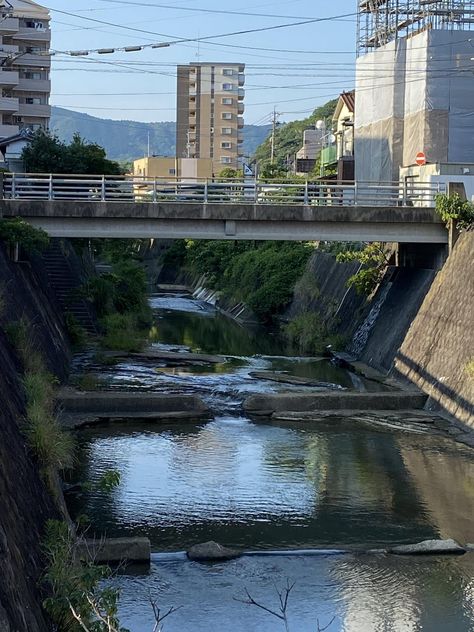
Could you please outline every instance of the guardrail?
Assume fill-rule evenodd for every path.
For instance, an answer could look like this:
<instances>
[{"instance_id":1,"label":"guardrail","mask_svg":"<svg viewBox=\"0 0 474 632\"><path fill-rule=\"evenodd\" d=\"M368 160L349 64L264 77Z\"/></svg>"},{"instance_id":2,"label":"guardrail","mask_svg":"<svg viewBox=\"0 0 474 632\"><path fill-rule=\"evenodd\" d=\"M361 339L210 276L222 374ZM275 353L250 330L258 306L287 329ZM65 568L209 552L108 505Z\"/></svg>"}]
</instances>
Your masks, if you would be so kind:
<instances>
[{"instance_id":1,"label":"guardrail","mask_svg":"<svg viewBox=\"0 0 474 632\"><path fill-rule=\"evenodd\" d=\"M434 206L436 194L445 192L445 184L424 182L394 183L336 183L332 181L283 181L200 179L188 180L149 178L130 176L94 176L51 174L3 174L3 199L88 201L95 202L129 201L133 203L144 202L158 203L168 201L187 203L239 204L246 203L262 205L271 204L322 206Z\"/></svg>"}]
</instances>

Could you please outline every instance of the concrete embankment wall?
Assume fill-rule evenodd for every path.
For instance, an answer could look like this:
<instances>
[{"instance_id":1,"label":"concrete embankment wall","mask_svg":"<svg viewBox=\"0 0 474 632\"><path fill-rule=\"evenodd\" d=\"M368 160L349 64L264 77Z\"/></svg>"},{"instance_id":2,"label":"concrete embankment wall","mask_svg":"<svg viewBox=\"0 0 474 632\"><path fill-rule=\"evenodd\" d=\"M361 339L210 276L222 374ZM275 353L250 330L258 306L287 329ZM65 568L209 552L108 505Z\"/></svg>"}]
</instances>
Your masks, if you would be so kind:
<instances>
[{"instance_id":1,"label":"concrete embankment wall","mask_svg":"<svg viewBox=\"0 0 474 632\"><path fill-rule=\"evenodd\" d=\"M474 231L462 234L443 268L434 281L408 331L397 355L395 363L396 373L413 382L430 396L429 406L434 409L440 409L449 413L459 420L474 428Z\"/></svg>"},{"instance_id":2,"label":"concrete embankment wall","mask_svg":"<svg viewBox=\"0 0 474 632\"><path fill-rule=\"evenodd\" d=\"M384 372L390 371L398 351L405 338L407 332L436 276L436 272L432 270L413 268L399 268L391 267L387 272L383 282L371 303L377 313L372 327L369 318L361 321L355 335L353 343L349 347L350 351L355 350L359 360Z\"/></svg>"},{"instance_id":3,"label":"concrete embankment wall","mask_svg":"<svg viewBox=\"0 0 474 632\"><path fill-rule=\"evenodd\" d=\"M338 263L333 255L319 251L315 251L307 263L305 271L295 287L292 303L284 314L284 320L291 320L306 312L316 312L333 332L343 335L348 339L352 336L359 320L363 317L368 308L368 303L365 297L358 295L354 289L347 287L347 280L359 270L360 264L356 262Z\"/></svg>"},{"instance_id":4,"label":"concrete embankment wall","mask_svg":"<svg viewBox=\"0 0 474 632\"><path fill-rule=\"evenodd\" d=\"M12 263L0 246L0 280L2 308L0 314L0 558L0 631L5 632L42 632L50 629L43 616L41 605L43 598L39 581L43 572L41 546L46 520L59 516L42 478L39 465L26 443L20 428L25 415L25 402L21 380L22 368L5 330L24 316L31 325L29 330L37 348L43 355L50 369L60 377L67 373L69 352L59 308L49 290L39 262Z\"/></svg>"}]
</instances>

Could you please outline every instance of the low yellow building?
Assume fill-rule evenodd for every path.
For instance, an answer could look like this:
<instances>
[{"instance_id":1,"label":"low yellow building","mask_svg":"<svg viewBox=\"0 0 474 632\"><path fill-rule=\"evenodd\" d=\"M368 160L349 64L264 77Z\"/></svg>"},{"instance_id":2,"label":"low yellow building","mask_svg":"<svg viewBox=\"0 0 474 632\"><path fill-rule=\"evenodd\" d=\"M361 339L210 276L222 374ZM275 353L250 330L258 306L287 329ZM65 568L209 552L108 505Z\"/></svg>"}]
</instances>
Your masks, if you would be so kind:
<instances>
[{"instance_id":1,"label":"low yellow building","mask_svg":"<svg viewBox=\"0 0 474 632\"><path fill-rule=\"evenodd\" d=\"M172 180L177 179L193 181L193 180L211 178L214 176L212 168L212 160L205 158L186 158L164 157L147 157L133 161L133 175L139 177L146 177Z\"/></svg>"}]
</instances>

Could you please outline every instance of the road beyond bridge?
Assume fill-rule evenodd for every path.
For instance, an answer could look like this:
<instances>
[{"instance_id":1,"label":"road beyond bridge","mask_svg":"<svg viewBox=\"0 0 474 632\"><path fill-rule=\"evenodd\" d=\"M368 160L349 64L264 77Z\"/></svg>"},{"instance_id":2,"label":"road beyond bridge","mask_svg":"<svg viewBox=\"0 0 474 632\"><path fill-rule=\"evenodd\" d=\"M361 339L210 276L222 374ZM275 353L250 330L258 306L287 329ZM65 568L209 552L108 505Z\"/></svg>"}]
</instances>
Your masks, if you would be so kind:
<instances>
[{"instance_id":1,"label":"road beyond bridge","mask_svg":"<svg viewBox=\"0 0 474 632\"><path fill-rule=\"evenodd\" d=\"M45 229L52 237L75 238L167 238L312 241L377 241L407 243L448 243L447 231L434 209L434 197L437 192L427 185L417 185L417 189L403 190L397 185L341 185L333 183L308 183L204 182L200 183L178 182L160 182L140 179L47 175L40 175L4 176L0 215L4 217L22 217L33 225Z\"/></svg>"}]
</instances>

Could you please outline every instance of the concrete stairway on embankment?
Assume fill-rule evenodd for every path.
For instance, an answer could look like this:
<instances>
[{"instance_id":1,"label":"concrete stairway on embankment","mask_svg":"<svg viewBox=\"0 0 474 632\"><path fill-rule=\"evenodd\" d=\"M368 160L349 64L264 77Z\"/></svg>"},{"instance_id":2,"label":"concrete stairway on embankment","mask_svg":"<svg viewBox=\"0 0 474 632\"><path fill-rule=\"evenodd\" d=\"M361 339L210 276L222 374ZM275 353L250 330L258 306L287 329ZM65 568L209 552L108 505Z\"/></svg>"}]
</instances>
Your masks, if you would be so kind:
<instances>
[{"instance_id":1,"label":"concrete stairway on embankment","mask_svg":"<svg viewBox=\"0 0 474 632\"><path fill-rule=\"evenodd\" d=\"M78 292L81 282L78 273L70 259L69 253L64 252L61 241L57 239L52 239L48 247L43 253L42 257L50 284L64 312L72 314L80 326L89 333L93 334L97 334L97 329L91 308L87 301L79 296Z\"/></svg>"}]
</instances>

